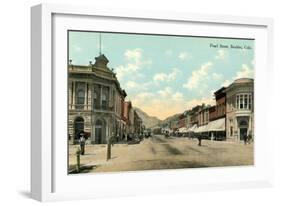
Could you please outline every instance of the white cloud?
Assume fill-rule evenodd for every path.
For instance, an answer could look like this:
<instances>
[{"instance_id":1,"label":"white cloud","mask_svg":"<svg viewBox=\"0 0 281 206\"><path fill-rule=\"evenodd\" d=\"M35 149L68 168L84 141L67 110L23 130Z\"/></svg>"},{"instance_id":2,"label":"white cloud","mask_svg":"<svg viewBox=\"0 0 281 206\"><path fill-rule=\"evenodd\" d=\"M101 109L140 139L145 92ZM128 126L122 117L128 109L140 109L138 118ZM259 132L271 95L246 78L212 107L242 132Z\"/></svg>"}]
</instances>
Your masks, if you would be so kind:
<instances>
[{"instance_id":1,"label":"white cloud","mask_svg":"<svg viewBox=\"0 0 281 206\"><path fill-rule=\"evenodd\" d=\"M142 50L138 48L131 50L126 50L124 56L125 54L125 57L129 60L131 60L137 63L139 63L142 57Z\"/></svg>"},{"instance_id":2,"label":"white cloud","mask_svg":"<svg viewBox=\"0 0 281 206\"><path fill-rule=\"evenodd\" d=\"M186 59L190 58L190 54L186 52L181 52L178 56L179 59L184 60L188 60Z\"/></svg>"},{"instance_id":3,"label":"white cloud","mask_svg":"<svg viewBox=\"0 0 281 206\"><path fill-rule=\"evenodd\" d=\"M242 64L241 67L242 68L238 71L237 72L235 76L233 76L231 80L225 80L222 84L222 86L226 87L230 85L231 83L237 79L242 78L253 78L254 76L254 70L251 68L246 64Z\"/></svg>"},{"instance_id":4,"label":"white cloud","mask_svg":"<svg viewBox=\"0 0 281 206\"><path fill-rule=\"evenodd\" d=\"M217 59L223 60L224 59L227 57L227 51L222 49L220 49L217 51L217 55L214 57Z\"/></svg>"},{"instance_id":5,"label":"white cloud","mask_svg":"<svg viewBox=\"0 0 281 206\"><path fill-rule=\"evenodd\" d=\"M184 87L190 90L196 89L199 87L199 83L201 87L203 81L208 79L208 73L213 64L212 62L208 62L204 64L198 69L193 71L191 76L188 80L187 83L183 84L183 88Z\"/></svg>"},{"instance_id":6,"label":"white cloud","mask_svg":"<svg viewBox=\"0 0 281 206\"><path fill-rule=\"evenodd\" d=\"M166 101L172 100L175 101L179 101L183 100L183 94L180 92L174 92L172 88L170 87L166 87L162 90L160 90L157 92L161 97L166 98Z\"/></svg>"},{"instance_id":7,"label":"white cloud","mask_svg":"<svg viewBox=\"0 0 281 206\"><path fill-rule=\"evenodd\" d=\"M128 81L126 84L126 88L131 89L137 89L141 87L141 85L133 81Z\"/></svg>"},{"instance_id":8,"label":"white cloud","mask_svg":"<svg viewBox=\"0 0 281 206\"><path fill-rule=\"evenodd\" d=\"M178 70L180 69L174 68L171 73L165 74L167 73L158 73L154 75L153 79L155 82L160 81L170 81L175 79L177 74L181 71Z\"/></svg>"},{"instance_id":9,"label":"white cloud","mask_svg":"<svg viewBox=\"0 0 281 206\"><path fill-rule=\"evenodd\" d=\"M254 70L250 68L247 64L242 64L242 66L240 70L236 73L236 75L235 79L242 78L253 78L254 74Z\"/></svg>"},{"instance_id":10,"label":"white cloud","mask_svg":"<svg viewBox=\"0 0 281 206\"><path fill-rule=\"evenodd\" d=\"M150 92L141 92L137 94L138 95L133 96L132 101L133 105L135 105L139 107L141 107L141 106L149 104L150 101L148 101L154 98L154 94Z\"/></svg>"},{"instance_id":11,"label":"white cloud","mask_svg":"<svg viewBox=\"0 0 281 206\"><path fill-rule=\"evenodd\" d=\"M163 90L159 90L157 93L161 95L163 97L167 97L171 95L172 94L172 90L171 87L165 87Z\"/></svg>"},{"instance_id":12,"label":"white cloud","mask_svg":"<svg viewBox=\"0 0 281 206\"><path fill-rule=\"evenodd\" d=\"M196 106L198 105L202 105L204 103L206 105L213 105L215 104L215 100L211 97L203 97L205 98L197 99L193 99L187 102L186 101L186 105L185 103L187 109L191 109Z\"/></svg>"},{"instance_id":13,"label":"white cloud","mask_svg":"<svg viewBox=\"0 0 281 206\"><path fill-rule=\"evenodd\" d=\"M172 95L172 99L175 101L182 101L183 99L183 94L179 92L177 92Z\"/></svg>"},{"instance_id":14,"label":"white cloud","mask_svg":"<svg viewBox=\"0 0 281 206\"><path fill-rule=\"evenodd\" d=\"M223 77L223 75L222 74L214 73L213 72L212 76L214 80L218 81L222 79Z\"/></svg>"},{"instance_id":15,"label":"white cloud","mask_svg":"<svg viewBox=\"0 0 281 206\"><path fill-rule=\"evenodd\" d=\"M214 93L214 92L218 91L216 89L212 89L211 91L210 89L210 97L213 97Z\"/></svg>"},{"instance_id":16,"label":"white cloud","mask_svg":"<svg viewBox=\"0 0 281 206\"><path fill-rule=\"evenodd\" d=\"M225 80L222 84L223 87L227 87L233 82L229 80Z\"/></svg>"},{"instance_id":17,"label":"white cloud","mask_svg":"<svg viewBox=\"0 0 281 206\"><path fill-rule=\"evenodd\" d=\"M135 48L137 49L127 50L126 50L124 54L126 61L127 59L127 64L123 65L120 65L116 67L116 73L119 80L120 80L126 75L135 73L142 68L143 68L144 65L150 64L153 62L146 60L143 59L142 50L139 48Z\"/></svg>"}]
</instances>

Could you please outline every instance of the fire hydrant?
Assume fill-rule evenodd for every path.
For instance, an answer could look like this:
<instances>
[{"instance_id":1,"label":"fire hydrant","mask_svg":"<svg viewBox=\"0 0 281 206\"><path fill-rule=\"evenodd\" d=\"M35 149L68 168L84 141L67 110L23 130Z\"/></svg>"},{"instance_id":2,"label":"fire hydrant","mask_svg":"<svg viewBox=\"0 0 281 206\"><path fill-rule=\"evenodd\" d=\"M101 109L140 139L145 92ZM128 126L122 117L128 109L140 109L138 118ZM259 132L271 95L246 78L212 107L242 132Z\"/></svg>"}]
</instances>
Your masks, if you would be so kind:
<instances>
[{"instance_id":1,"label":"fire hydrant","mask_svg":"<svg viewBox=\"0 0 281 206\"><path fill-rule=\"evenodd\" d=\"M81 151L79 147L78 146L76 153L76 162L77 160L76 169L77 173L81 172L80 171L80 157Z\"/></svg>"}]
</instances>

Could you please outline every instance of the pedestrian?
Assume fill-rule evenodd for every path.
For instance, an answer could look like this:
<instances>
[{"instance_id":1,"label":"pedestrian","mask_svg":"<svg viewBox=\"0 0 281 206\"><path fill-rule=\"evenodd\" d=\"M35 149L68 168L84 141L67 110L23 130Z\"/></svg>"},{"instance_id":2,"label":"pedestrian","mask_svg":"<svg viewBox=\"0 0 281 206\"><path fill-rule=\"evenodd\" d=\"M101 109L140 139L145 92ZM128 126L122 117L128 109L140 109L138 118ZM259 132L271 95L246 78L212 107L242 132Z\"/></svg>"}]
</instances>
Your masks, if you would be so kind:
<instances>
[{"instance_id":1,"label":"pedestrian","mask_svg":"<svg viewBox=\"0 0 281 206\"><path fill-rule=\"evenodd\" d=\"M198 146L201 146L201 142L202 138L201 135L198 135Z\"/></svg>"},{"instance_id":2,"label":"pedestrian","mask_svg":"<svg viewBox=\"0 0 281 206\"><path fill-rule=\"evenodd\" d=\"M85 146L86 140L84 136L84 135L83 131L81 134L80 132L80 137L79 141L81 150L81 155L84 155L85 153Z\"/></svg>"}]
</instances>

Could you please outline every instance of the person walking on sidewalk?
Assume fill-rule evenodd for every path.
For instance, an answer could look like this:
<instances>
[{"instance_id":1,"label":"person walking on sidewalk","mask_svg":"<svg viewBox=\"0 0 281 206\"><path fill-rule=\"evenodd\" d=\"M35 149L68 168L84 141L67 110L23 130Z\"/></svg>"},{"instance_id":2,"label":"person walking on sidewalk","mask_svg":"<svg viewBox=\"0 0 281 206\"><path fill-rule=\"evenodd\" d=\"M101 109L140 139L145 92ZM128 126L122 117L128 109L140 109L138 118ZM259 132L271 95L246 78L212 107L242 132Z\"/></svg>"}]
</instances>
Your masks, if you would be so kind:
<instances>
[{"instance_id":1,"label":"person walking on sidewalk","mask_svg":"<svg viewBox=\"0 0 281 206\"><path fill-rule=\"evenodd\" d=\"M80 139L79 140L81 151L81 155L84 155L85 153L85 145L86 141L83 131L80 135Z\"/></svg>"}]
</instances>

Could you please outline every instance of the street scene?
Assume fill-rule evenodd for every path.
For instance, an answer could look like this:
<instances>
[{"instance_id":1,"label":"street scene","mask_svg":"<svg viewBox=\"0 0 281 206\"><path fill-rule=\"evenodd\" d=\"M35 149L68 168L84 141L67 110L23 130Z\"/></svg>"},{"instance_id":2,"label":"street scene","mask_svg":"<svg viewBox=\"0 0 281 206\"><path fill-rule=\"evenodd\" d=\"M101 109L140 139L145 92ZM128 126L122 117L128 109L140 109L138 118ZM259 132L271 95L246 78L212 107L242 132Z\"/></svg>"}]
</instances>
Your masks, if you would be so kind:
<instances>
[{"instance_id":1,"label":"street scene","mask_svg":"<svg viewBox=\"0 0 281 206\"><path fill-rule=\"evenodd\" d=\"M145 170L164 169L196 168L230 166L253 165L254 161L253 156L253 144L244 145L231 142L226 142L202 141L202 146L198 148L198 141L194 139L166 137L162 135L155 135L136 144L117 144L112 147L112 156L109 162L106 159L107 149L106 145L87 145L85 155L81 156L81 164L80 173L99 172L133 171ZM70 157L69 161L70 167L70 173L76 174L76 152L77 146L70 146Z\"/></svg>"},{"instance_id":2,"label":"street scene","mask_svg":"<svg viewBox=\"0 0 281 206\"><path fill-rule=\"evenodd\" d=\"M75 31L68 31L69 42L68 59L68 131L67 135L68 143L68 174L77 174L103 172L114 172L173 169L237 166L247 166L254 165L254 132L255 128L254 113L254 39L241 39L210 37L178 36L105 32Z\"/></svg>"}]
</instances>

